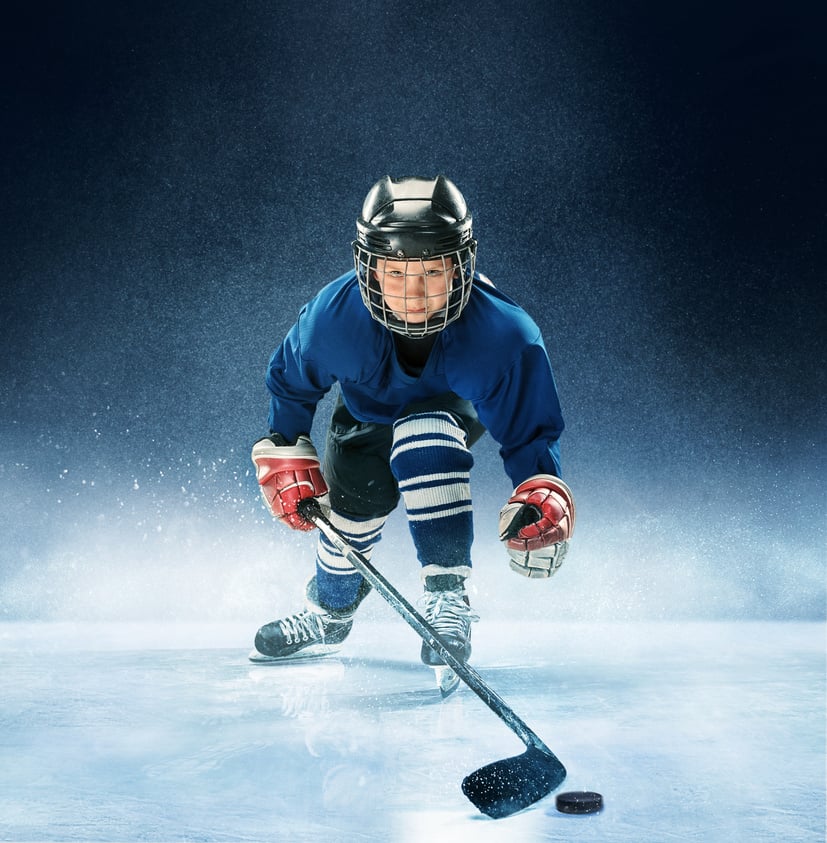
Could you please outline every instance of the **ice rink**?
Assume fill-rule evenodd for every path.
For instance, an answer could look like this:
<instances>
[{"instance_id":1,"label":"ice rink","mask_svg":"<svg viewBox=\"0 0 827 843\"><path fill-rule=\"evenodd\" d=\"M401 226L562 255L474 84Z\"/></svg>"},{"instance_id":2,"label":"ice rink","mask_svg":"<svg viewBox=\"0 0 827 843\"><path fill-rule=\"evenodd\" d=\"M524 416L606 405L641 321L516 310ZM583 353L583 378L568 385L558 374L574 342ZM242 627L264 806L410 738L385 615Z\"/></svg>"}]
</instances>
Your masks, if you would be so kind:
<instances>
[{"instance_id":1,"label":"ice rink","mask_svg":"<svg viewBox=\"0 0 827 843\"><path fill-rule=\"evenodd\" d=\"M568 777L559 790L598 790L606 802L600 815L570 816L556 811L553 795L510 819L492 820L478 813L459 788L463 777L484 764L523 751L516 736L465 686L443 703L432 686L431 672L418 663L419 639L400 619L358 623L339 656L289 665L259 666L247 662L250 630L237 625L13 624L0 625L0 781L0 839L35 841L477 841L577 841L645 843L664 841L823 843L825 830L825 629L820 623L534 624L532 641L517 642L513 627L481 622L475 630L474 664L483 677L567 765Z\"/></svg>"}]
</instances>

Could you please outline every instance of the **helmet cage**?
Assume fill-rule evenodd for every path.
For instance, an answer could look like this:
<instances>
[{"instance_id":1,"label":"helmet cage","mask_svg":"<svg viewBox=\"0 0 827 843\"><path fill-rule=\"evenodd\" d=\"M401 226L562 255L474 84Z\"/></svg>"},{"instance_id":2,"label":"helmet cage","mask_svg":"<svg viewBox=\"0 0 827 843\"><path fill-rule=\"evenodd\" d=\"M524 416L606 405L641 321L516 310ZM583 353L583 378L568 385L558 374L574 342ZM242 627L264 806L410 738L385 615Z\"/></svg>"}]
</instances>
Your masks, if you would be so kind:
<instances>
[{"instance_id":1,"label":"helmet cage","mask_svg":"<svg viewBox=\"0 0 827 843\"><path fill-rule=\"evenodd\" d=\"M470 297L475 267L476 241L471 238L460 248L443 253L413 258L408 258L370 251L357 240L353 242L355 268L362 300L374 319L391 331L410 338L422 338L441 331L460 316ZM393 262L396 285L393 296L385 296L380 283L386 261ZM418 305L417 311L407 312L412 302Z\"/></svg>"}]
</instances>

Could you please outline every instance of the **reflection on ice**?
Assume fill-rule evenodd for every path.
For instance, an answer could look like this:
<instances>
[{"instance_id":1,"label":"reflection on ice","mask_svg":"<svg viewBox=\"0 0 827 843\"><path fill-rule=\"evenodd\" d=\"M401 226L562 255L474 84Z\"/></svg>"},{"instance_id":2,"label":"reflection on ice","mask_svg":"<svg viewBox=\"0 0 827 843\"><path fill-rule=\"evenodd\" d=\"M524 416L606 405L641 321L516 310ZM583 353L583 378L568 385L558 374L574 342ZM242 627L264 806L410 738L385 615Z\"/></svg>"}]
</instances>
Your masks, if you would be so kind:
<instances>
[{"instance_id":1,"label":"reflection on ice","mask_svg":"<svg viewBox=\"0 0 827 843\"><path fill-rule=\"evenodd\" d=\"M824 764L824 627L819 624L566 624L535 627L531 643L515 640L494 623L480 624L474 659L477 669L565 763L570 774L563 788L602 791L607 806L599 816L574 817L557 813L552 797L511 818L494 822L479 814L460 792L462 778L485 763L523 751L520 742L474 695L464 689L442 703L407 626L400 622L358 624L339 657L290 665L253 665L246 661L250 630L236 626L0 625L2 743L0 747L0 826L11 840L320 840L420 841L425 839L625 841L659 840L822 841L825 815Z\"/></svg>"}]
</instances>

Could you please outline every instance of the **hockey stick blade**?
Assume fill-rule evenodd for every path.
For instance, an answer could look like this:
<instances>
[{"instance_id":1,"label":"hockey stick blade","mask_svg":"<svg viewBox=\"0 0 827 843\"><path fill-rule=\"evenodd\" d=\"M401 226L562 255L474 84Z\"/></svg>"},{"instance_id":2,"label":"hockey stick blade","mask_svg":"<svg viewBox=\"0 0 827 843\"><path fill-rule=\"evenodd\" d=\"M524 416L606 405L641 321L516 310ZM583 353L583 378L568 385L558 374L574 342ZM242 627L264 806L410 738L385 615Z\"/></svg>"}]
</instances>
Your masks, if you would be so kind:
<instances>
[{"instance_id":1,"label":"hockey stick blade","mask_svg":"<svg viewBox=\"0 0 827 843\"><path fill-rule=\"evenodd\" d=\"M463 793L481 812L495 819L504 818L523 810L548 795L562 783L566 776L566 770L556 756L531 745L523 754L493 762L468 775L462 782Z\"/></svg>"},{"instance_id":2,"label":"hockey stick blade","mask_svg":"<svg viewBox=\"0 0 827 843\"><path fill-rule=\"evenodd\" d=\"M462 785L463 792L480 811L495 819L505 817L528 807L558 787L566 777L565 767L548 747L486 683L473 667L459 660L427 621L373 565L368 558L351 547L344 537L330 521L315 498L306 498L299 503L298 508L301 515L314 523L332 543L430 647L438 652L448 666L520 739L526 746L526 753L488 764L466 777Z\"/></svg>"}]
</instances>

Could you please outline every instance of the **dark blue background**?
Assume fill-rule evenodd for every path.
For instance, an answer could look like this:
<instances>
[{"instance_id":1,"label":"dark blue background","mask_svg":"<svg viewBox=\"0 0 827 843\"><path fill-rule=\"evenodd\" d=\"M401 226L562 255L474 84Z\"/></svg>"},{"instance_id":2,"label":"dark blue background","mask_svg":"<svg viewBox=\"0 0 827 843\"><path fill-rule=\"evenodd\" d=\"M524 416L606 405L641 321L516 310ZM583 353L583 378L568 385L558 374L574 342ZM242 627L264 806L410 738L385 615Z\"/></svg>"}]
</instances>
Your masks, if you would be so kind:
<instances>
[{"instance_id":1,"label":"dark blue background","mask_svg":"<svg viewBox=\"0 0 827 843\"><path fill-rule=\"evenodd\" d=\"M535 316L548 340L568 424L563 453L567 478L579 497L579 566L608 616L824 617L825 436L825 26L818 4L608 2L604 0L454 3L358 2L76 3L32 6L9 17L3 29L2 371L0 419L0 597L5 618L65 616L74 593L70 572L82 567L88 580L124 563L116 548L143 545L145 557L162 555L210 555L238 567L255 551L244 543L275 529L263 516L249 467L249 445L266 427L265 365L272 350L313 291L349 266L355 216L368 187L382 175L445 173L461 187L475 216L480 269ZM478 458L478 516L490 522L509 490L490 440Z\"/></svg>"}]
</instances>

